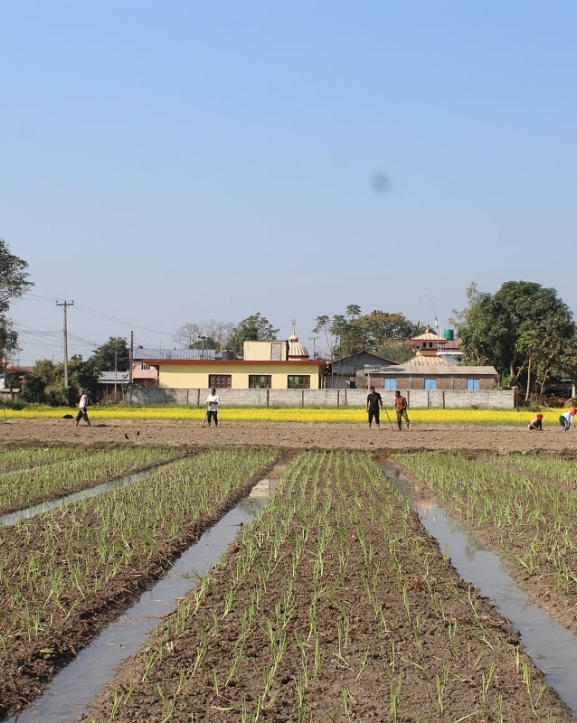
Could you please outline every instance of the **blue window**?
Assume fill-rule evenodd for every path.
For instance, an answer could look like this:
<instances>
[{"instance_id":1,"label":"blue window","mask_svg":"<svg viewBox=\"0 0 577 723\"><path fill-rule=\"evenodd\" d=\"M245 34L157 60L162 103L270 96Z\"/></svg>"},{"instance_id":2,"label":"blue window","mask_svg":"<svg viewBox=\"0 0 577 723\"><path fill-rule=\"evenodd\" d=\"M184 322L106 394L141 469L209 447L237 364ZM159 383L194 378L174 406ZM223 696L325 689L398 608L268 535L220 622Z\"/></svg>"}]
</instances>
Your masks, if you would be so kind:
<instances>
[{"instance_id":1,"label":"blue window","mask_svg":"<svg viewBox=\"0 0 577 723\"><path fill-rule=\"evenodd\" d=\"M468 379L467 382L467 390L470 391L479 391L480 389L480 380L478 379Z\"/></svg>"},{"instance_id":2,"label":"blue window","mask_svg":"<svg viewBox=\"0 0 577 723\"><path fill-rule=\"evenodd\" d=\"M396 390L397 388L397 380L394 378L387 378L385 377L383 381L383 388L386 390Z\"/></svg>"},{"instance_id":3,"label":"blue window","mask_svg":"<svg viewBox=\"0 0 577 723\"><path fill-rule=\"evenodd\" d=\"M425 390L436 390L437 388L437 379L435 378L426 378L424 381L424 386Z\"/></svg>"}]
</instances>

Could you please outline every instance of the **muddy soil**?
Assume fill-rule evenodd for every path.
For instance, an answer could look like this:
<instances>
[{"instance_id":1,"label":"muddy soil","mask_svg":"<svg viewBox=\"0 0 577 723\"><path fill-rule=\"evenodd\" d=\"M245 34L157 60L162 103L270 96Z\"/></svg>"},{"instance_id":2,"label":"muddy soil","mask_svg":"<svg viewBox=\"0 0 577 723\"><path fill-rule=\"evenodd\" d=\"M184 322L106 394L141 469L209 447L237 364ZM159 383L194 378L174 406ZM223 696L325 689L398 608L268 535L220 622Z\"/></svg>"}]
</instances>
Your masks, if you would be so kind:
<instances>
[{"instance_id":1,"label":"muddy soil","mask_svg":"<svg viewBox=\"0 0 577 723\"><path fill-rule=\"evenodd\" d=\"M444 622L433 617L423 586L424 575L416 573L409 584L414 615L423 621L428 650L439 662L438 675L443 676L443 660L463 669L462 679L451 682L452 717L436 708L436 679L419 674L419 652L410 641L413 634L406 624L402 598L392 596L385 579L380 593L396 648L402 652L392 668L389 657L370 643L373 638L372 612L362 594L362 580L352 580L343 593L348 610L354 611L355 664L341 670L336 656L331 680L318 681L310 695L312 721L328 720L329 711L335 721L393 721L390 705L392 680L406 679L402 721L445 721L467 716L470 721L532 720L567 722L576 720L550 689L541 695L536 713L532 713L526 681L513 666L518 637L507 621L474 593L476 614L471 605L469 592L437 550L433 556L427 555L437 589L451 590L458 586L462 594L447 596L448 619L457 621L455 629L469 631L468 642L463 644L467 659L457 659ZM9 420L1 425L0 448L41 444L46 446L66 444L98 448L147 445L195 450L210 447L273 447L288 453L299 450L363 450L383 457L398 451L451 450L477 455L486 452L541 452L577 457L577 437L573 431L566 434L552 428L540 433L529 433L526 428L428 425L414 425L410 431L397 432L392 425L368 432L365 424L228 423L224 419L217 429L203 428L200 422L167 422L140 420L113 420L75 428L70 420ZM0 716L24 707L65 660L70 659L105 624L120 613L135 595L135 591L120 590L109 602L103 600L98 615L90 613L76 630L65 630L58 643L60 658L27 660L25 656L15 658L15 667L1 674L12 681L10 698L2 701ZM491 635L490 640L500 671L493 703L489 705L483 695L482 684L473 680L475 660L487 660L487 646L477 631L478 611ZM194 720L215 721L240 721L238 714L223 718L226 701L212 698L210 675L199 688L205 699L191 698L189 712L194 712ZM263 721L296 721L291 670L286 670L274 712L263 713ZM232 615L226 622L232 626L211 651L219 676L230 661L230 641L237 638ZM266 637L254 646L254 672L243 683L253 701L263 682L257 653L266 643ZM156 695L156 684L144 696L142 705L131 713L130 723L159 720L152 709L152 697ZM174 668L190 666L195 637L176 642ZM287 582L281 570L270 580L271 604L282 596ZM368 704L352 706L347 715L342 699L338 713L334 701L347 688L354 701L368 699ZM210 592L214 606L221 603L227 574L219 573ZM296 598L295 617L305 621L311 592L305 591ZM105 696L92 711L95 721L107 720L111 701ZM368 649L380 664L367 666L371 672L356 680ZM531 692L540 691L543 680L538 670L530 663ZM328 625L335 614L334 604L326 600L319 607ZM338 577L338 559L327 557L327 580ZM122 675L131 675L143 663L138 658L130 662ZM162 569L150 566L141 580L164 574ZM507 708L507 716L499 718L499 699ZM415 532L426 536L418 521L414 520ZM185 711L173 720L192 720ZM410 555L402 563L409 567L416 563ZM334 634L329 643L335 647L338 643ZM375 705L375 690L381 702ZM54 641L46 641L46 648L54 645ZM236 553L230 551L232 565ZM490 669L483 664L486 677ZM247 605L251 589L247 588Z\"/></svg>"},{"instance_id":2,"label":"muddy soil","mask_svg":"<svg viewBox=\"0 0 577 723\"><path fill-rule=\"evenodd\" d=\"M577 432L562 433L559 428L552 426L541 432L529 432L525 425L490 427L450 425L411 425L410 431L398 432L392 423L383 423L380 431L375 429L369 432L366 424L227 422L224 417L217 429L204 427L200 421L110 420L76 428L73 420L58 419L40 420L9 420L0 425L0 445L47 444L69 444L85 446L112 447L131 445L143 445L188 447L227 446L269 447L291 449L349 449L389 451L421 451L430 450L510 452L514 451L554 453L577 456Z\"/></svg>"}]
</instances>

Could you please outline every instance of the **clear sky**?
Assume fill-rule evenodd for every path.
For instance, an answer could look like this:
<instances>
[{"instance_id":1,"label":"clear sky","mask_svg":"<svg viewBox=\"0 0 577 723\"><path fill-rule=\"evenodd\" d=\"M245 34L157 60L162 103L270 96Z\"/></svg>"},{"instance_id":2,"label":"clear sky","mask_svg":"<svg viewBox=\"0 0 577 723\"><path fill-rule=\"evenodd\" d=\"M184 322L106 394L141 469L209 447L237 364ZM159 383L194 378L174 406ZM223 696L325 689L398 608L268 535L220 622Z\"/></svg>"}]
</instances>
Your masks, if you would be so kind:
<instances>
[{"instance_id":1,"label":"clear sky","mask_svg":"<svg viewBox=\"0 0 577 723\"><path fill-rule=\"evenodd\" d=\"M504 281L532 281L554 289L573 312L577 312L577 284L574 280L577 170L577 2L567 0L0 0L0 233L14 254L28 262L32 292L11 306L10 315L21 335L20 364L63 357L63 309L55 302L74 301L68 311L69 353L87 357L111 336L123 336L147 347L175 347L174 335L185 322L237 322L259 311L288 339L295 318L297 333L306 346L318 316L344 313L347 304L405 314L412 321L433 322L436 312L442 329L450 326L451 310L464 308L469 283L494 294Z\"/></svg>"}]
</instances>

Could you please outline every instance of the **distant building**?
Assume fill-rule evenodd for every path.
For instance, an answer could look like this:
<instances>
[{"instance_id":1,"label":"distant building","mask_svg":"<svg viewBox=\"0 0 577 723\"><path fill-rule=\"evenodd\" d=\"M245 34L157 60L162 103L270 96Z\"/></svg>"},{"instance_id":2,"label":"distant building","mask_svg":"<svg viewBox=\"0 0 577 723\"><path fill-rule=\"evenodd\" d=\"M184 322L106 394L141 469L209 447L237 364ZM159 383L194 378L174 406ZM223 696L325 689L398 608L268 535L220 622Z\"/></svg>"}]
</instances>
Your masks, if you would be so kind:
<instances>
[{"instance_id":1,"label":"distant building","mask_svg":"<svg viewBox=\"0 0 577 723\"><path fill-rule=\"evenodd\" d=\"M397 366L396 363L366 350L346 356L327 365L325 383L326 388L354 388L360 386L366 387L369 378L381 378L391 366Z\"/></svg>"},{"instance_id":2,"label":"distant building","mask_svg":"<svg viewBox=\"0 0 577 723\"><path fill-rule=\"evenodd\" d=\"M437 355L450 362L457 364L461 363L463 355L461 348L462 340L454 335L454 329L443 329L443 337L446 342L444 345L439 345Z\"/></svg>"},{"instance_id":3,"label":"distant building","mask_svg":"<svg viewBox=\"0 0 577 723\"><path fill-rule=\"evenodd\" d=\"M4 373L0 375L0 393L3 399L13 398L20 393L22 387L26 384L26 377L32 373L34 368L30 366L15 365L10 363L5 366Z\"/></svg>"},{"instance_id":4,"label":"distant building","mask_svg":"<svg viewBox=\"0 0 577 723\"><path fill-rule=\"evenodd\" d=\"M386 370L382 376L382 385L384 389L409 389L471 391L487 391L497 389L499 385L499 377L496 369L492 366L472 366L458 365L445 359L439 352L448 342L448 340L427 329L424 334L412 338L407 342L415 349L415 356L406 362Z\"/></svg>"},{"instance_id":5,"label":"distant building","mask_svg":"<svg viewBox=\"0 0 577 723\"><path fill-rule=\"evenodd\" d=\"M231 352L216 354L214 350L182 349L135 349L133 353L134 368L139 364L156 369L157 387L161 389L208 389L213 387L220 389L322 389L325 364L324 360L310 359L308 352L300 342L294 329L289 341L245 341L243 351L243 358L239 359ZM140 384L135 377L133 381Z\"/></svg>"}]
</instances>

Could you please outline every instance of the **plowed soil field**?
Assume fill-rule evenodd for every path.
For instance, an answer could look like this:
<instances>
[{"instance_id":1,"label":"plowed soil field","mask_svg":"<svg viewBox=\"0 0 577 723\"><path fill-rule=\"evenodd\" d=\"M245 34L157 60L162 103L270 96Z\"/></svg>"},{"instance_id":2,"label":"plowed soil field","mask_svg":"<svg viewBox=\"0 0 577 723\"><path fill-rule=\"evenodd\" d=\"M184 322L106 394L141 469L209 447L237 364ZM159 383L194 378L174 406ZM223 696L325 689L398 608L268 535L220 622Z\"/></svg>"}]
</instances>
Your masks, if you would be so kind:
<instances>
[{"instance_id":1,"label":"plowed soil field","mask_svg":"<svg viewBox=\"0 0 577 723\"><path fill-rule=\"evenodd\" d=\"M318 483L297 479L302 488L285 489L279 503L309 511L310 521L295 517L294 528L287 523L287 537L297 529L308 530L297 574L291 544L275 547L275 541L264 539L256 561L276 559L264 581L259 565L248 566L234 588L234 604L229 606L231 579L247 552L242 542L232 547L213 575L196 613L180 626L169 620L145 648L119 671L118 680L95 701L86 720L125 723L172 721L249 721L302 722L467 721L577 721L568 708L544 682L542 674L524 654L517 632L468 582L461 580L412 512L385 513L393 499L393 510L403 507L389 486L364 471L357 453L354 477L338 492L331 487L331 479L347 479L347 460L323 452L341 450L362 452L381 459L398 451L458 451L473 455L520 451L576 457L577 435L548 428L541 434L514 427L416 426L400 433L390 425L369 433L365 425L277 423L227 423L224 418L216 430L192 422L114 421L76 428L70 420L9 420L2 425L1 447L68 445L101 448L143 445L197 450L218 447L274 448L283 459L294 460L304 450L321 471ZM0 709L6 715L24 707L34 693L40 691L61 661L23 660L17 668L0 671L13 681L12 693ZM100 600L103 614L85 619L85 629L65 630L59 644L69 658L128 603L131 596L124 590L112 593L109 604ZM230 676L240 639L242 643L242 660ZM246 640L247 612L257 617ZM318 545L323 549L321 578L318 569ZM384 529L395 545L384 549ZM334 497L334 506L326 507L326 490ZM202 665L197 666L199 650L203 650ZM192 595L187 609L195 608Z\"/></svg>"},{"instance_id":2,"label":"plowed soil field","mask_svg":"<svg viewBox=\"0 0 577 723\"><path fill-rule=\"evenodd\" d=\"M426 425L412 424L410 431L397 432L396 426L385 420L380 431L373 429L370 433L365 424L227 422L224 413L217 429L204 427L201 422L140 420L95 422L91 428L84 426L75 427L72 420L59 419L37 420L9 420L0 427L2 443L6 445L17 444L73 444L104 447L127 445L147 445L187 447L228 446L272 447L282 449L331 449L431 451L489 451L493 452L532 451L553 452L566 455L577 455L577 432L562 433L557 426L548 427L542 432L529 432L525 425L491 427L447 425Z\"/></svg>"}]
</instances>

